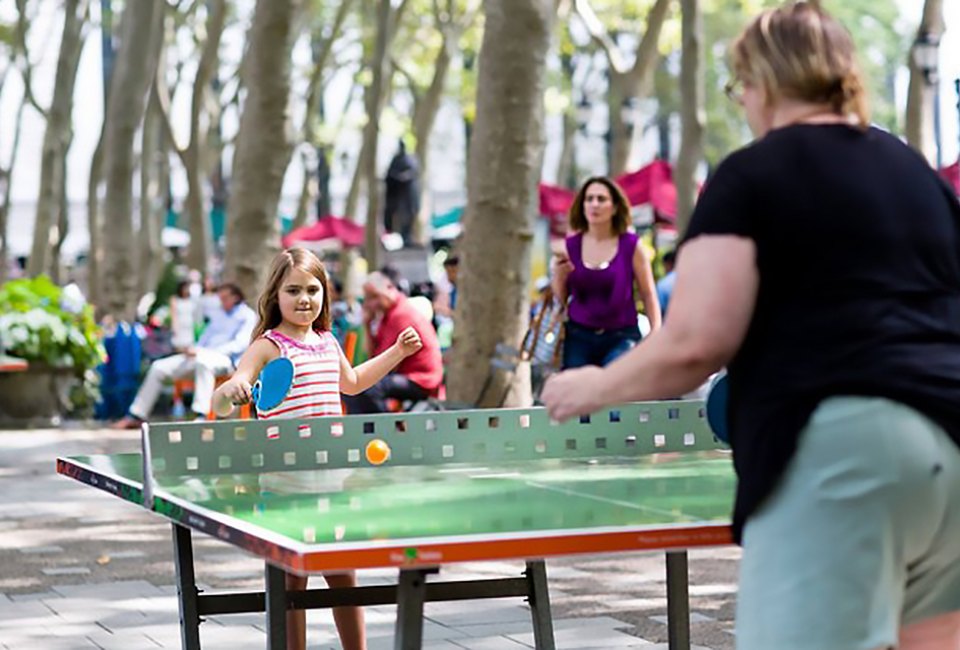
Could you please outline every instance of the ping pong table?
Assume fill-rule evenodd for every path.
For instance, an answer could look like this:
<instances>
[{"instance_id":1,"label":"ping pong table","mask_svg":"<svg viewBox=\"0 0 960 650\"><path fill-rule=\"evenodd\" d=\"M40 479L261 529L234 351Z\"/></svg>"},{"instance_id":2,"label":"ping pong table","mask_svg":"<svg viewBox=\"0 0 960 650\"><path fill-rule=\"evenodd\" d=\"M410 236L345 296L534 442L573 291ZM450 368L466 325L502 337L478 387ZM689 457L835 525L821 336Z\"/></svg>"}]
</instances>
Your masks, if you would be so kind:
<instances>
[{"instance_id":1,"label":"ping pong table","mask_svg":"<svg viewBox=\"0 0 960 650\"><path fill-rule=\"evenodd\" d=\"M285 611L346 605L396 604L395 649L421 648L424 602L524 596L530 604L535 646L540 650L554 649L545 563L549 557L616 552L666 551L668 629L670 650L690 648L686 549L731 544L729 520L734 484L731 459L706 425L702 401L670 401L626 404L564 423L551 422L543 408L482 410L299 419L143 424L141 453L57 458L57 472L149 509L172 522L183 649L199 649L201 616L265 611L268 649L286 648ZM191 533L211 535L265 560L264 592L201 594L196 588ZM284 572L300 575L386 567L398 568L397 585L286 591ZM427 581L443 564L508 559L526 561L526 571L514 578L444 582ZM388 443L390 454L385 463L374 466L364 452L372 439Z\"/></svg>"}]
</instances>

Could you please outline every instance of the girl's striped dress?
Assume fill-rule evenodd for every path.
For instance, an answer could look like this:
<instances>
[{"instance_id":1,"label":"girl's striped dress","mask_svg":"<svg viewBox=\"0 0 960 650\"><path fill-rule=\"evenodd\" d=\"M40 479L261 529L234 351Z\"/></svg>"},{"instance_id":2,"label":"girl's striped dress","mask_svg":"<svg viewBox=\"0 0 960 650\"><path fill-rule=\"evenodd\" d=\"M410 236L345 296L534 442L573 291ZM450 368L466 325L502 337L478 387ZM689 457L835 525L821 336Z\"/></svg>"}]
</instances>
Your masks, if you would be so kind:
<instances>
[{"instance_id":1,"label":"girl's striped dress","mask_svg":"<svg viewBox=\"0 0 960 650\"><path fill-rule=\"evenodd\" d=\"M290 359L295 367L292 385L285 399L274 409L257 412L258 419L285 418L299 418L342 415L341 397L339 388L340 368L340 346L330 331L316 332L322 340L316 344L302 343L274 330L269 330L262 335L278 346L281 355Z\"/></svg>"}]
</instances>

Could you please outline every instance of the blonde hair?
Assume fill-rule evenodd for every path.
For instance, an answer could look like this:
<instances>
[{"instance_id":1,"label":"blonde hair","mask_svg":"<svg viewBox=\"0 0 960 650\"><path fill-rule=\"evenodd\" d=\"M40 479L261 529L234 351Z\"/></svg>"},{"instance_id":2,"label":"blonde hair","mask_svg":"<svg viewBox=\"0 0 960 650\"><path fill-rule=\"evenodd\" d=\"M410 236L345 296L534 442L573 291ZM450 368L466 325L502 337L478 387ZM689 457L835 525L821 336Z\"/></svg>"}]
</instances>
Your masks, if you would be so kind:
<instances>
[{"instance_id":1,"label":"blonde hair","mask_svg":"<svg viewBox=\"0 0 960 650\"><path fill-rule=\"evenodd\" d=\"M629 201L620 187L616 182L604 176L595 176L587 179L581 186L569 210L568 217L570 229L576 232L584 232L588 230L588 225L583 206L587 190L592 184L600 184L605 186L609 191L615 210L612 219L612 227L615 233L619 235L627 231L632 222Z\"/></svg>"},{"instance_id":2,"label":"blonde hair","mask_svg":"<svg viewBox=\"0 0 960 650\"><path fill-rule=\"evenodd\" d=\"M735 76L743 82L762 86L770 103L781 97L814 103L828 103L838 115L855 116L860 127L865 128L869 125L869 107L853 41L849 33L839 22L813 3L801 1L763 12L746 27L732 46L732 65Z\"/></svg>"},{"instance_id":3,"label":"blonde hair","mask_svg":"<svg viewBox=\"0 0 960 650\"><path fill-rule=\"evenodd\" d=\"M256 340L268 330L277 327L283 321L279 306L279 292L289 271L295 268L312 275L320 281L323 290L322 305L320 313L313 323L313 330L318 331L329 331L332 324L328 277L323 264L315 254L303 248L290 248L280 253L273 259L268 273L266 285L258 300L259 321L250 340Z\"/></svg>"}]
</instances>

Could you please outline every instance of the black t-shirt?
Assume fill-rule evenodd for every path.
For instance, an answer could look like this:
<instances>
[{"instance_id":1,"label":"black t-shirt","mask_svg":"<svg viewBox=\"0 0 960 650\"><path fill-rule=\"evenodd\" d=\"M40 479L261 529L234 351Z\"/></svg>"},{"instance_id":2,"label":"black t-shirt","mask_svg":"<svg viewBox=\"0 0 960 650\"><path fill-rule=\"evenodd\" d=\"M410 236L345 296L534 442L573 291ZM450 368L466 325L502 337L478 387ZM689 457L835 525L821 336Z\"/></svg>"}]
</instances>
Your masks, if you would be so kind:
<instances>
[{"instance_id":1,"label":"black t-shirt","mask_svg":"<svg viewBox=\"0 0 960 650\"><path fill-rule=\"evenodd\" d=\"M759 279L758 299L745 340L729 367L729 426L738 482L733 531L739 541L744 523L774 488L797 447L797 436L820 401L832 395L882 396L910 405L938 421L960 445L960 206L955 195L919 155L888 133L872 128L865 131L847 125L794 125L772 131L758 141L728 156L709 180L695 210L685 241L707 234L731 234L751 238L756 244Z\"/></svg>"}]
</instances>

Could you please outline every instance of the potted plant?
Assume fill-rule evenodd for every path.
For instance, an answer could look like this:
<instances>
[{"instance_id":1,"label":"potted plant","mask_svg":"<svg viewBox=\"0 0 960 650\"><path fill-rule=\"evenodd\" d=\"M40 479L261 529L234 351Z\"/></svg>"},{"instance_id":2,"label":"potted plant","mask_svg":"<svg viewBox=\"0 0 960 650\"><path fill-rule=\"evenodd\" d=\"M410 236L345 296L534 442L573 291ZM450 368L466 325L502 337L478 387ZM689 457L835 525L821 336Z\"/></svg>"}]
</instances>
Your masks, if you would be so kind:
<instances>
[{"instance_id":1,"label":"potted plant","mask_svg":"<svg viewBox=\"0 0 960 650\"><path fill-rule=\"evenodd\" d=\"M50 418L71 414L86 414L98 398L98 379L96 368L106 357L91 306L84 303L82 296L75 286L62 289L45 276L11 281L0 286L0 351L28 361L27 371L0 375L0 416L16 418Z\"/></svg>"}]
</instances>

